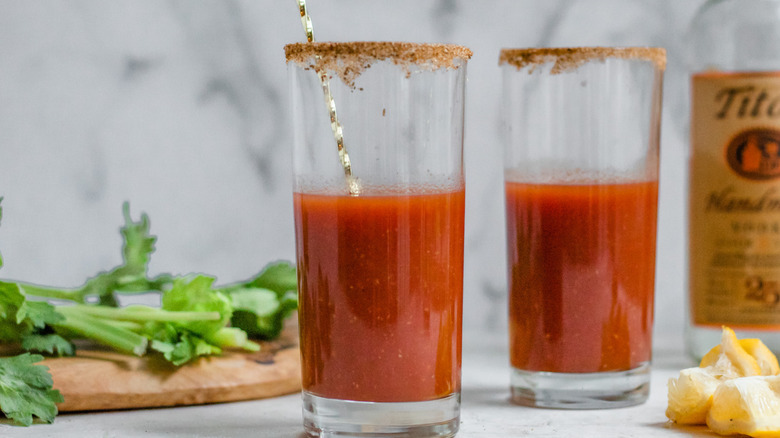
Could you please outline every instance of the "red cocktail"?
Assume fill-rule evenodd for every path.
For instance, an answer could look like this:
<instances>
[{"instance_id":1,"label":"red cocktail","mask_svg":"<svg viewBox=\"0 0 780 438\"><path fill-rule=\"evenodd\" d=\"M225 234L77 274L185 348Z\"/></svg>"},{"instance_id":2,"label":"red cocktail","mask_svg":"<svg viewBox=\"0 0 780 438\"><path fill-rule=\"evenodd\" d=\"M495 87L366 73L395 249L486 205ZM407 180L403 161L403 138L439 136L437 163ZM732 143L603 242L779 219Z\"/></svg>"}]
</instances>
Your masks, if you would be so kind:
<instances>
[{"instance_id":1,"label":"red cocktail","mask_svg":"<svg viewBox=\"0 0 780 438\"><path fill-rule=\"evenodd\" d=\"M656 233L657 181L620 184L531 184L506 182L506 198L510 292L509 305L511 365L520 370L565 373L584 373L631 370L651 360Z\"/></svg>"},{"instance_id":2,"label":"red cocktail","mask_svg":"<svg viewBox=\"0 0 780 438\"><path fill-rule=\"evenodd\" d=\"M460 384L464 213L464 190L446 192L398 193L364 193L359 196L294 193L299 281L301 346L303 358L303 389L317 396L345 400L380 402L401 402L433 400L458 392Z\"/></svg>"},{"instance_id":3,"label":"red cocktail","mask_svg":"<svg viewBox=\"0 0 780 438\"><path fill-rule=\"evenodd\" d=\"M464 220L463 124L465 70L471 51L463 46L388 42L307 42L284 46L292 87L294 129L292 154L302 376L303 426L309 436L361 436L368 437L453 436L459 428Z\"/></svg>"},{"instance_id":4,"label":"red cocktail","mask_svg":"<svg viewBox=\"0 0 780 438\"><path fill-rule=\"evenodd\" d=\"M504 169L506 202L509 296L509 323L512 401L522 405L569 409L585 409L627 407L645 402L649 396L655 262L662 83L666 60L665 49L648 47L570 47L566 48L501 49L499 60L503 74L503 106L505 125Z\"/></svg>"}]
</instances>

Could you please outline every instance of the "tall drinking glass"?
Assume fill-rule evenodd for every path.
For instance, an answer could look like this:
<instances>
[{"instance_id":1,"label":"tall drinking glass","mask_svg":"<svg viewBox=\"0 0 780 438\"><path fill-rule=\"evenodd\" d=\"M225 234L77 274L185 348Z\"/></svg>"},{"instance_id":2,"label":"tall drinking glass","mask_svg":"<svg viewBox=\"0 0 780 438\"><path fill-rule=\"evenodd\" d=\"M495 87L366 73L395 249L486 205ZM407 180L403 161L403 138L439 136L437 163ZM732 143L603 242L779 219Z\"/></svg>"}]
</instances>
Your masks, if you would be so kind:
<instances>
[{"instance_id":1,"label":"tall drinking glass","mask_svg":"<svg viewBox=\"0 0 780 438\"><path fill-rule=\"evenodd\" d=\"M405 43L354 42L292 44L285 47L291 86L294 117L293 156L295 222L299 284L299 316L302 365L304 427L311 436L453 436L459 426L464 225L463 120L466 64L472 52L461 46ZM349 159L340 161L335 132L343 133L343 150Z\"/></svg>"},{"instance_id":2,"label":"tall drinking glass","mask_svg":"<svg viewBox=\"0 0 780 438\"><path fill-rule=\"evenodd\" d=\"M503 105L505 144L505 181L509 298L509 326L512 400L521 405L577 409L629 406L644 402L648 395L653 312L661 98L665 51L657 48L558 48L554 49L503 49L499 61L503 77Z\"/></svg>"}]
</instances>

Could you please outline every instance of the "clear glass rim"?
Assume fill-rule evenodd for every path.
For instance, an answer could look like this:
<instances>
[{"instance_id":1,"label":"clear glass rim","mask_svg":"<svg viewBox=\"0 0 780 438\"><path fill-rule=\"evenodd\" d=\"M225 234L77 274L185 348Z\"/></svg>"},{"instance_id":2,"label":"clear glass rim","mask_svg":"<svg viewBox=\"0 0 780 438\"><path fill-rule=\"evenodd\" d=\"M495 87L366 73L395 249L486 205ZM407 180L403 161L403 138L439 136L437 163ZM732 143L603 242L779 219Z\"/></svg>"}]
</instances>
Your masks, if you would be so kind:
<instances>
[{"instance_id":1,"label":"clear glass rim","mask_svg":"<svg viewBox=\"0 0 780 438\"><path fill-rule=\"evenodd\" d=\"M666 64L666 49L659 47L595 47L527 48L501 48L499 56L499 65L515 66L518 70L528 67L537 67L544 64L555 63L552 73L559 73L575 69L591 60L604 60L608 58L630 60L650 61L655 64L656 68L661 71L665 70Z\"/></svg>"}]
</instances>

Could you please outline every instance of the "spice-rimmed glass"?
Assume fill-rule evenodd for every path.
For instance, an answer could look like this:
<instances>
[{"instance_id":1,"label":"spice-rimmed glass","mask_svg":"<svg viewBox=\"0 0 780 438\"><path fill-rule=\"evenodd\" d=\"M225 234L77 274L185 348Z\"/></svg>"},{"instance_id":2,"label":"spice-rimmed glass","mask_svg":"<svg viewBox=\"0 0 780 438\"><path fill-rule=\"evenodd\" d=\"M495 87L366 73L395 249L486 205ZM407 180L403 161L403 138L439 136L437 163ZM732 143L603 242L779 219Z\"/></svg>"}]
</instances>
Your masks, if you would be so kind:
<instances>
[{"instance_id":1,"label":"spice-rimmed glass","mask_svg":"<svg viewBox=\"0 0 780 438\"><path fill-rule=\"evenodd\" d=\"M464 216L463 121L466 63L472 52L460 46L410 43L295 43L285 47L291 86L294 127L293 156L295 221L299 283L299 313L302 362L304 427L311 436L453 436L459 424ZM346 176L336 150L328 107L323 99L323 76L327 78L350 159L351 176Z\"/></svg>"},{"instance_id":2,"label":"spice-rimmed glass","mask_svg":"<svg viewBox=\"0 0 780 438\"><path fill-rule=\"evenodd\" d=\"M522 405L577 409L629 406L644 402L648 395L653 315L661 92L666 51L655 48L555 48L546 49L503 49L498 60L502 70L505 147L505 189L507 232L511 379L512 401Z\"/></svg>"}]
</instances>

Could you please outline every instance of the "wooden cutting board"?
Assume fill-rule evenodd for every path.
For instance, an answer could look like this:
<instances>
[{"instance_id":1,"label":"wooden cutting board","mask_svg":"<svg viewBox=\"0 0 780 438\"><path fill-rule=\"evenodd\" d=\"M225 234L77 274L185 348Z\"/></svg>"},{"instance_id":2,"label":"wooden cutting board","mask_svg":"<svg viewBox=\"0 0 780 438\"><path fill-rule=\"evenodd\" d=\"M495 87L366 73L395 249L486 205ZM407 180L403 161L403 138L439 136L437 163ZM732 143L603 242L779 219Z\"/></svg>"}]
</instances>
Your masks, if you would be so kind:
<instances>
[{"instance_id":1,"label":"wooden cutting board","mask_svg":"<svg viewBox=\"0 0 780 438\"><path fill-rule=\"evenodd\" d=\"M58 405L60 412L128 409L203 404L267 398L298 392L301 386L301 371L296 324L291 320L278 340L261 343L262 347L258 353L228 352L218 357L203 358L181 367L175 367L155 355L137 357L112 352L97 346L80 346L75 357L45 359L42 363L49 367L54 381L54 388L62 392L65 402Z\"/></svg>"}]
</instances>

